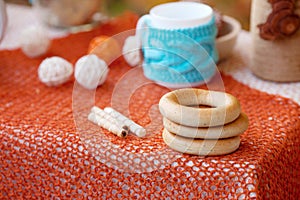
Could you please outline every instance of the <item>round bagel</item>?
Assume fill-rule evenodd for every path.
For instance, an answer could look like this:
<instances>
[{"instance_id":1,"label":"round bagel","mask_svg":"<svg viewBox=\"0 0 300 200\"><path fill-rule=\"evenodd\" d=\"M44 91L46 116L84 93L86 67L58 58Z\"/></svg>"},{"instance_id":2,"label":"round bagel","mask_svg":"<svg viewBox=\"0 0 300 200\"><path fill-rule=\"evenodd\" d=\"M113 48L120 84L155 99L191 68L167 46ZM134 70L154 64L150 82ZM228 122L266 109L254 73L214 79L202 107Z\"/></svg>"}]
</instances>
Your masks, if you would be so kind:
<instances>
[{"instance_id":1,"label":"round bagel","mask_svg":"<svg viewBox=\"0 0 300 200\"><path fill-rule=\"evenodd\" d=\"M171 121L167 118L163 118L163 124L164 126L168 131L181 136L189 138L213 139L217 139L228 138L240 135L241 134L247 130L249 123L249 121L247 115L243 113L241 113L239 117L234 121L223 126L210 127L206 128L198 128L180 125Z\"/></svg>"},{"instance_id":2,"label":"round bagel","mask_svg":"<svg viewBox=\"0 0 300 200\"><path fill-rule=\"evenodd\" d=\"M186 88L188 89L183 89L175 90L166 94L160 99L159 106L160 111L162 115L172 121L185 126L198 127L203 127L218 126L226 124L231 122L235 120L240 114L241 110L239 102L235 97L227 93L219 92L215 91L211 91L200 89ZM198 105L209 106L211 108L205 108L193 107Z\"/></svg>"},{"instance_id":3,"label":"round bagel","mask_svg":"<svg viewBox=\"0 0 300 200\"><path fill-rule=\"evenodd\" d=\"M163 134L163 139L166 144L172 149L182 153L190 154L194 155L211 156L223 155L231 153L238 149L240 144L240 136L233 137L226 139L216 140L212 140L192 139L179 136L169 132L168 130L164 129Z\"/></svg>"}]
</instances>

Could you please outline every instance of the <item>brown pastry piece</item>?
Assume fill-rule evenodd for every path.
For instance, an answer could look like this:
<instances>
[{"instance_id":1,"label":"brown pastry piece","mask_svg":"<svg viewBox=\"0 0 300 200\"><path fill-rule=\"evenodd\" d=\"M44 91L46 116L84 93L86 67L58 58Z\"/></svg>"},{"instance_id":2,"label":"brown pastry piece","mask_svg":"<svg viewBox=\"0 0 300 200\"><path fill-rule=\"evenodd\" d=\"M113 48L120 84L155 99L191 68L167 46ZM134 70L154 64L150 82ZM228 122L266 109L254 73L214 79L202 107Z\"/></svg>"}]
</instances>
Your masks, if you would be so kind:
<instances>
[{"instance_id":1,"label":"brown pastry piece","mask_svg":"<svg viewBox=\"0 0 300 200\"><path fill-rule=\"evenodd\" d=\"M259 25L258 26L259 30L260 28L260 37L266 40L275 40L277 37L271 30L270 24L261 24Z\"/></svg>"},{"instance_id":2,"label":"brown pastry piece","mask_svg":"<svg viewBox=\"0 0 300 200\"><path fill-rule=\"evenodd\" d=\"M267 16L267 21L263 24L259 24L258 27L260 31L260 35L262 39L269 40L274 40L290 36L297 32L298 29L299 31L300 22L300 18L299 16L295 14L295 10L296 4L295 0L269 0L268 2L272 4L272 11L268 17Z\"/></svg>"},{"instance_id":3,"label":"brown pastry piece","mask_svg":"<svg viewBox=\"0 0 300 200\"><path fill-rule=\"evenodd\" d=\"M275 12L279 11L283 9L287 9L291 11L291 13L292 13L295 7L294 3L293 3L290 1L279 1L275 3L272 6L273 12Z\"/></svg>"},{"instance_id":4,"label":"brown pastry piece","mask_svg":"<svg viewBox=\"0 0 300 200\"><path fill-rule=\"evenodd\" d=\"M288 9L283 9L277 12L274 12L274 13L270 19L269 23L270 23L271 30L274 34L279 35L281 35L279 27L279 22L283 19L291 15L291 11Z\"/></svg>"},{"instance_id":5,"label":"brown pastry piece","mask_svg":"<svg viewBox=\"0 0 300 200\"><path fill-rule=\"evenodd\" d=\"M294 3L295 3L295 0L268 0L268 2L272 4L283 1L288 1Z\"/></svg>"},{"instance_id":6,"label":"brown pastry piece","mask_svg":"<svg viewBox=\"0 0 300 200\"><path fill-rule=\"evenodd\" d=\"M280 31L281 34L285 36L289 36L294 34L299 28L300 24L300 17L296 15L292 15L285 18L284 18L279 22L278 27Z\"/></svg>"}]
</instances>

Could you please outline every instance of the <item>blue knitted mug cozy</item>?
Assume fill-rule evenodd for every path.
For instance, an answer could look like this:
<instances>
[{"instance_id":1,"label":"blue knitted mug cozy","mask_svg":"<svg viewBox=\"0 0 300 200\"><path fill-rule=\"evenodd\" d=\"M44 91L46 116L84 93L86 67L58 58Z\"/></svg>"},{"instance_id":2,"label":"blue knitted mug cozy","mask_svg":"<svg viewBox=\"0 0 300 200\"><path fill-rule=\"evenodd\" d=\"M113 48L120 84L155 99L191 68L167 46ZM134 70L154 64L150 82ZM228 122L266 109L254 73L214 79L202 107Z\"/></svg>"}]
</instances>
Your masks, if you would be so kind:
<instances>
[{"instance_id":1,"label":"blue knitted mug cozy","mask_svg":"<svg viewBox=\"0 0 300 200\"><path fill-rule=\"evenodd\" d=\"M144 59L143 65L144 75L149 79L163 85L172 87L173 86L185 87L197 85L207 82L212 78L216 71L216 66L215 64L218 60L218 56L215 44L215 38L217 33L217 29L215 23L215 19L214 17L207 23L196 27L179 29L168 29L154 28L151 24L150 20L146 20L147 28L141 31L142 48Z\"/></svg>"}]
</instances>

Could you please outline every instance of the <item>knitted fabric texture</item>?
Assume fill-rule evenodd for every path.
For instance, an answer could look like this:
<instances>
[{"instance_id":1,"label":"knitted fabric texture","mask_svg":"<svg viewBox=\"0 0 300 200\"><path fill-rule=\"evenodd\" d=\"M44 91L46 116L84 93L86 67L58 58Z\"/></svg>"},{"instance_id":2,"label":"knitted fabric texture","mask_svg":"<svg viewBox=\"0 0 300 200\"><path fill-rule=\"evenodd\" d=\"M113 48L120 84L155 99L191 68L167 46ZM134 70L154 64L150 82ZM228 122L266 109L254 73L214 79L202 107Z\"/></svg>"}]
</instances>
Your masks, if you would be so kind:
<instances>
[{"instance_id":1,"label":"knitted fabric texture","mask_svg":"<svg viewBox=\"0 0 300 200\"><path fill-rule=\"evenodd\" d=\"M209 80L214 75L215 71L214 62L217 62L218 58L217 51L215 47L215 38L217 33L217 29L215 25L215 18L213 17L208 23L193 28L175 29L163 29L152 27L150 20L145 21L147 28L141 31L142 33L142 46L144 57L143 65L145 76L152 80L161 82L182 84L183 83L189 83L204 82Z\"/></svg>"},{"instance_id":2,"label":"knitted fabric texture","mask_svg":"<svg viewBox=\"0 0 300 200\"><path fill-rule=\"evenodd\" d=\"M165 198L186 199L190 198L205 199L296 199L300 196L299 186L300 156L299 142L300 122L300 106L288 99L278 96L270 95L250 88L236 81L229 76L222 75L226 90L239 99L243 110L249 117L250 125L247 131L242 135L240 148L232 154L214 157L203 157L178 154L168 164L169 155L176 154L163 143L161 134L163 127L161 117L153 107L168 90L151 82L137 89L128 102L124 100L124 94L130 93L132 83L147 81L141 69L137 69L138 76L122 85L120 90L115 89L124 76L132 70L122 57L110 65L110 72L107 80L95 93L95 104L100 107L111 106L126 114L122 108L128 103L128 117L145 127L152 123L152 129L147 129L149 136L143 139L130 135L125 139L121 139L87 121L83 123L86 127L79 126L76 113L72 107L77 100L73 98L74 80L59 87L47 87L38 80L37 73L38 66L44 58L29 59L19 49L10 51L0 51L0 199L144 199L161 199ZM137 16L130 14L126 14L92 31L71 35L65 38L54 40L47 56L61 56L73 63L86 53L90 39L100 35L112 35L135 27ZM156 170L133 173L114 168L113 161L123 162L124 168L134 166L141 169L156 166ZM127 156L127 153L154 153L159 151L164 152L156 156L141 157L140 160ZM85 131L92 127L97 130L96 134ZM102 162L102 158L110 158L112 163ZM98 144L106 148L97 148ZM84 96L85 92L79 93Z\"/></svg>"}]
</instances>

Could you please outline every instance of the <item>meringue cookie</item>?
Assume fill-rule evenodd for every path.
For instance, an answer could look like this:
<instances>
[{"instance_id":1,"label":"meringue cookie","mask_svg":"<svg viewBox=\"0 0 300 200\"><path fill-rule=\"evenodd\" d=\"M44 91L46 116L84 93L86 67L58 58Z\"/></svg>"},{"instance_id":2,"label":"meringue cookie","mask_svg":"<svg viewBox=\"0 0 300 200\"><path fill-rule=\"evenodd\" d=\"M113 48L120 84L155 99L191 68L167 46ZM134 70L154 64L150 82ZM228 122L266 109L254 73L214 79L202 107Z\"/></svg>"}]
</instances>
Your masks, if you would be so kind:
<instances>
[{"instance_id":1,"label":"meringue cookie","mask_svg":"<svg viewBox=\"0 0 300 200\"><path fill-rule=\"evenodd\" d=\"M73 67L71 63L70 63L66 60L60 57L55 56L53 57L47 58L43 60L38 69L38 76L41 82L42 82L49 86L56 86L60 85L64 83L69 79L73 72Z\"/></svg>"},{"instance_id":2,"label":"meringue cookie","mask_svg":"<svg viewBox=\"0 0 300 200\"><path fill-rule=\"evenodd\" d=\"M82 57L76 62L75 67L75 78L78 83L85 88L91 90L95 89L100 85L104 83L107 77L109 69L105 61L99 58L95 55L94 54L90 54Z\"/></svg>"},{"instance_id":3,"label":"meringue cookie","mask_svg":"<svg viewBox=\"0 0 300 200\"><path fill-rule=\"evenodd\" d=\"M24 54L31 58L34 58L42 55L46 53L50 45L50 40L45 29L40 26L35 25L33 26L28 27L21 32L19 41L20 43L21 50L22 50Z\"/></svg>"},{"instance_id":4,"label":"meringue cookie","mask_svg":"<svg viewBox=\"0 0 300 200\"><path fill-rule=\"evenodd\" d=\"M124 58L129 65L133 67L138 65L141 61L142 60L141 47L140 42L138 37L134 36L130 36L125 40L124 45L122 51Z\"/></svg>"}]
</instances>

